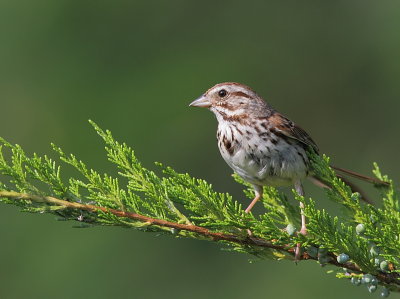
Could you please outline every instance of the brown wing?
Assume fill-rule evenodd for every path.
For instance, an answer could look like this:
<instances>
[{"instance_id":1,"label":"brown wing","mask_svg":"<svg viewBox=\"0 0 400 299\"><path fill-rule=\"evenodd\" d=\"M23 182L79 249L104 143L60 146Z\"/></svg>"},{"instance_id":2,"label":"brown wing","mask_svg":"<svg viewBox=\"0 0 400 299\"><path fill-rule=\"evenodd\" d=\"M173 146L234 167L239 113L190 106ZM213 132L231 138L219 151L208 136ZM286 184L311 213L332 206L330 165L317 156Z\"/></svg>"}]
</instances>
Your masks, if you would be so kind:
<instances>
[{"instance_id":1,"label":"brown wing","mask_svg":"<svg viewBox=\"0 0 400 299\"><path fill-rule=\"evenodd\" d=\"M306 145L311 148L317 153L319 153L318 147L316 144L308 134L307 132L282 115L278 113L274 113L274 114L270 116L268 120L271 125L279 132L290 138L295 139Z\"/></svg>"}]
</instances>

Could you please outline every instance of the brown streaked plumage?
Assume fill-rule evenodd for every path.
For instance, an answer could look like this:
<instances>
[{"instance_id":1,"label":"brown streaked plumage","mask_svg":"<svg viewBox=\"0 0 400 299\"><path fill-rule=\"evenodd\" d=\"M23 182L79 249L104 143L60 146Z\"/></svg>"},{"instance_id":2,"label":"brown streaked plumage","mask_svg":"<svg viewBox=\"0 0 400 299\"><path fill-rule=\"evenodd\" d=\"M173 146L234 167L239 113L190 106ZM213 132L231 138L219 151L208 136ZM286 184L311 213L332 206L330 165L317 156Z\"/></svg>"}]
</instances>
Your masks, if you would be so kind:
<instances>
[{"instance_id":1,"label":"brown streaked plumage","mask_svg":"<svg viewBox=\"0 0 400 299\"><path fill-rule=\"evenodd\" d=\"M301 180L310 176L314 182L321 186L329 187L312 176L312 171L307 151L318 153L319 149L308 133L274 109L249 87L235 82L227 82L218 84L209 89L200 97L191 103L190 106L205 107L214 113L218 121L218 129L217 134L218 146L222 156L228 165L242 178L253 185L256 196L246 209L247 214L262 196L264 185L280 186L285 184L294 186L299 195L304 195ZM300 202L302 227L299 233L306 234L306 228L305 217L303 212L304 206ZM366 177L351 172L350 174L359 178ZM296 251L296 259L300 253L299 244ZM345 172L346 170L338 169Z\"/></svg>"}]
</instances>

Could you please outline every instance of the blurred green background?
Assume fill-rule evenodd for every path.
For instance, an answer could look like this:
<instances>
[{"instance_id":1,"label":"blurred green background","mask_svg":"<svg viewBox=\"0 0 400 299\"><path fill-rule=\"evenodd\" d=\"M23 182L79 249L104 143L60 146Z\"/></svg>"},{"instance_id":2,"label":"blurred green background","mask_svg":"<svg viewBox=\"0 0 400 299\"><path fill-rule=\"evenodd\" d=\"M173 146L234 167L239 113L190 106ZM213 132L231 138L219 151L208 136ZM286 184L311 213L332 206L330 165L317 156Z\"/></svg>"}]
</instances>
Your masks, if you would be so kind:
<instances>
[{"instance_id":1,"label":"blurred green background","mask_svg":"<svg viewBox=\"0 0 400 299\"><path fill-rule=\"evenodd\" d=\"M144 165L154 169L153 162L158 161L211 182L218 191L230 192L242 203L247 203L239 186L230 177L231 172L220 156L215 141L216 121L209 111L189 108L187 104L217 82L238 81L251 86L276 108L306 129L335 164L369 174L374 160L395 180L399 181L399 125L396 121L400 104L400 1L330 1L308 4L302 1L75 1L62 0L12 1L2 0L0 4L0 136L21 145L30 153L51 154L49 143L54 142L100 171L113 172L105 157L102 143L86 120L90 118L133 147ZM368 290L337 279L313 262L300 263L267 261L248 263L249 256L223 252L220 245L209 242L162 237L119 228L98 227L89 229L73 229L70 222L55 222L53 216L22 214L13 206L0 205L0 298L284 298L365 298ZM325 198L317 188L307 185L307 193ZM332 207L326 201L320 200L320 207ZM70 170L64 166L67 176Z\"/></svg>"}]
</instances>

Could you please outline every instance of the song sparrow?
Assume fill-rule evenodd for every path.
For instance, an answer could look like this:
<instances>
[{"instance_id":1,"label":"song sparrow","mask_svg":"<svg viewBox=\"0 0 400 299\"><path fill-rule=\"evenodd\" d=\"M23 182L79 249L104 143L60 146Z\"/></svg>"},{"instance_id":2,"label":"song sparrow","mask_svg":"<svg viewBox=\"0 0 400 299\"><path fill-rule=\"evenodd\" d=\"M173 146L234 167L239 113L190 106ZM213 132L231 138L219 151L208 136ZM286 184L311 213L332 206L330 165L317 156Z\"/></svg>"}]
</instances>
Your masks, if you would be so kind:
<instances>
[{"instance_id":1,"label":"song sparrow","mask_svg":"<svg viewBox=\"0 0 400 299\"><path fill-rule=\"evenodd\" d=\"M304 196L301 180L307 177L311 178L314 183L327 187L324 183L313 177L309 159L306 151L313 151L318 153L318 147L308 134L301 128L274 109L249 87L238 83L228 82L215 85L189 105L192 106L209 108L215 115L218 121L218 129L217 134L218 146L222 156L228 165L242 178L253 185L255 193L255 197L245 211L248 213L262 196L264 185L280 186L285 185L293 185L298 194ZM386 183L381 181L339 168L337 169L355 177L375 183ZM304 206L300 202L301 216L301 228L300 233L306 234L306 220L303 212Z\"/></svg>"},{"instance_id":2,"label":"song sparrow","mask_svg":"<svg viewBox=\"0 0 400 299\"><path fill-rule=\"evenodd\" d=\"M310 164L307 154L308 149L318 152L318 147L306 132L284 116L276 111L249 87L238 83L228 82L215 85L189 105L192 106L209 108L215 115L218 121L217 139L220 152L227 164L242 178L253 185L255 193L255 197L245 211L246 213L250 212L254 205L262 197L263 185L279 186L286 185L293 185L300 196L304 194L301 180L310 174ZM305 215L301 212L301 233L306 234ZM302 210L303 203L299 203Z\"/></svg>"}]
</instances>

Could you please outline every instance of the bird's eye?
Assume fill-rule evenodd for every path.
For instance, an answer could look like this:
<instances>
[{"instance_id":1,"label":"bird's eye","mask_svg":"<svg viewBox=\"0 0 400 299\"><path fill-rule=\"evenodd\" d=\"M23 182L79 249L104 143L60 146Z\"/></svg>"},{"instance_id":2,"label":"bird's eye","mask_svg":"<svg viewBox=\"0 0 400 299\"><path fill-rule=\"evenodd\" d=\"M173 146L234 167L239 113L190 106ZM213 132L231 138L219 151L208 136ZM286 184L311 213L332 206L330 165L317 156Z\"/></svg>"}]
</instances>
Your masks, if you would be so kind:
<instances>
[{"instance_id":1,"label":"bird's eye","mask_svg":"<svg viewBox=\"0 0 400 299\"><path fill-rule=\"evenodd\" d=\"M226 96L227 92L225 89L221 89L218 93L219 97L223 98L224 97Z\"/></svg>"}]
</instances>

